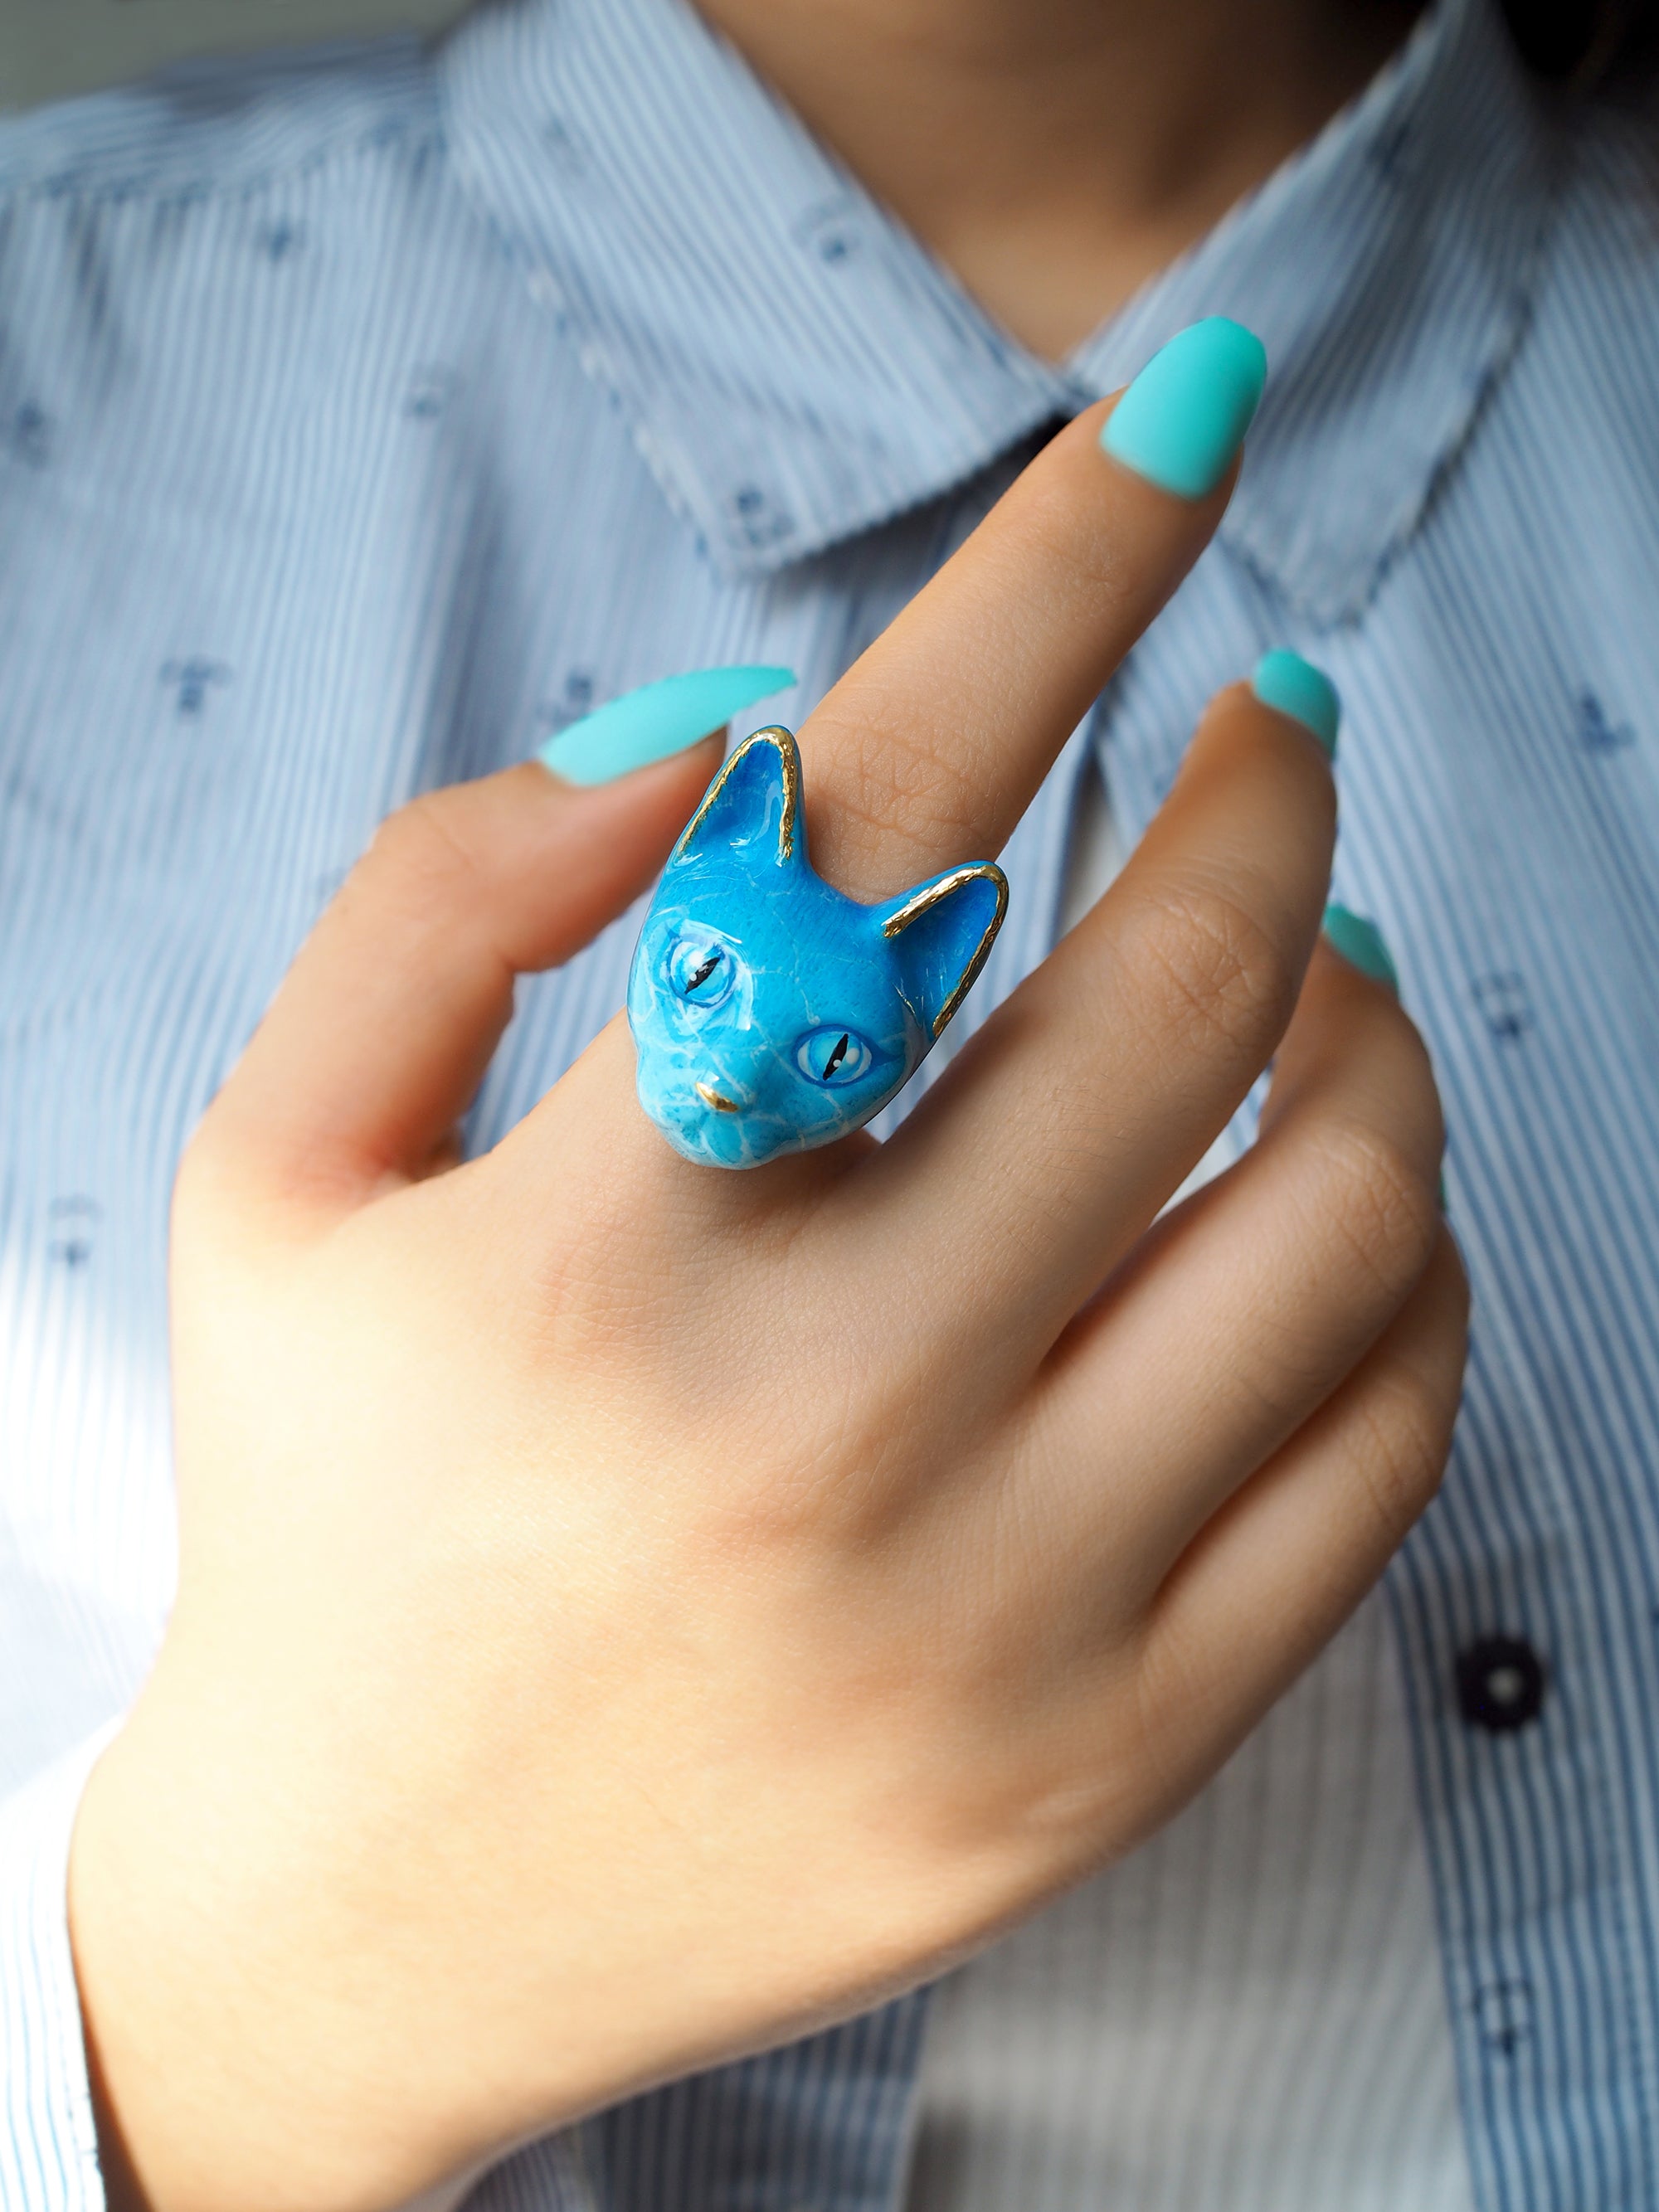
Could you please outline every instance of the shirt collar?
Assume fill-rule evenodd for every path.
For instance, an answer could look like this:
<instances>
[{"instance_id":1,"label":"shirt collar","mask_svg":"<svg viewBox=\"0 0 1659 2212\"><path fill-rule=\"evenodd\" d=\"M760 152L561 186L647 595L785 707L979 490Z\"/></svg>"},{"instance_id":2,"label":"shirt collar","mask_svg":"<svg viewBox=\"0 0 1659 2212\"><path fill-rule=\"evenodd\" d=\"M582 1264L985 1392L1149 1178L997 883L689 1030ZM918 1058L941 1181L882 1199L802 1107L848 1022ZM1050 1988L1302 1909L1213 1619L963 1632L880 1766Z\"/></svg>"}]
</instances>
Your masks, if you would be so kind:
<instances>
[{"instance_id":1,"label":"shirt collar","mask_svg":"<svg viewBox=\"0 0 1659 2212\"><path fill-rule=\"evenodd\" d=\"M1357 617L1428 507L1523 333L1553 199L1553 159L1545 120L1490 0L1443 0L1366 92L1080 349L1071 366L1097 395L1116 388L1174 331L1201 314L1231 314L1262 336L1269 359L1269 380L1221 536L1317 626Z\"/></svg>"},{"instance_id":2,"label":"shirt collar","mask_svg":"<svg viewBox=\"0 0 1659 2212\"><path fill-rule=\"evenodd\" d=\"M1231 313L1264 337L1271 380L1223 537L1316 623L1356 614L1419 515L1520 335L1547 195L1545 134L1489 0L1443 0L1367 93L1057 369L1036 359L1000 331L829 155L683 0L509 0L469 18L442 51L440 87L457 167L533 288L570 327L586 370L610 391L664 489L728 574L776 570L970 478L1040 423L1124 382L1163 339L1201 313Z\"/></svg>"}]
</instances>

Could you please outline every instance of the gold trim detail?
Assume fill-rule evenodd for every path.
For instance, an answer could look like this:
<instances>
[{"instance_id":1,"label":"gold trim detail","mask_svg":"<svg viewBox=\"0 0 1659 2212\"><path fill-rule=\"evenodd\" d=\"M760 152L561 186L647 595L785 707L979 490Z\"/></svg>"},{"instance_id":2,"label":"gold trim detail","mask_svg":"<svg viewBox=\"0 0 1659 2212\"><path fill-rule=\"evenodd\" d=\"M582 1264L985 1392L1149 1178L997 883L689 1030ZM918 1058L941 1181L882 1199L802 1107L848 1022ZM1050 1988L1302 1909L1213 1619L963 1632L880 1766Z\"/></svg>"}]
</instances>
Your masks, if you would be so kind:
<instances>
[{"instance_id":1,"label":"gold trim detail","mask_svg":"<svg viewBox=\"0 0 1659 2212\"><path fill-rule=\"evenodd\" d=\"M772 745L779 754L783 797L782 814L780 827L778 858L780 863L793 856L801 795L801 765L794 735L782 726L769 726L752 733L728 757L678 841L672 857L677 860L688 849L697 830L717 799L728 777L751 748L764 742Z\"/></svg>"},{"instance_id":2,"label":"gold trim detail","mask_svg":"<svg viewBox=\"0 0 1659 2212\"><path fill-rule=\"evenodd\" d=\"M967 864L924 887L886 920L882 927L884 936L891 939L951 893L964 881L983 878L997 886L994 912L958 984L934 1020L931 1035L937 1039L959 1007L980 973L1006 915L1009 891L1005 874L994 862Z\"/></svg>"},{"instance_id":3,"label":"gold trim detail","mask_svg":"<svg viewBox=\"0 0 1659 2212\"><path fill-rule=\"evenodd\" d=\"M699 1097L713 1109L720 1113L736 1114L741 1110L737 1103L728 1099L708 1085L698 1081L693 1086Z\"/></svg>"}]
</instances>

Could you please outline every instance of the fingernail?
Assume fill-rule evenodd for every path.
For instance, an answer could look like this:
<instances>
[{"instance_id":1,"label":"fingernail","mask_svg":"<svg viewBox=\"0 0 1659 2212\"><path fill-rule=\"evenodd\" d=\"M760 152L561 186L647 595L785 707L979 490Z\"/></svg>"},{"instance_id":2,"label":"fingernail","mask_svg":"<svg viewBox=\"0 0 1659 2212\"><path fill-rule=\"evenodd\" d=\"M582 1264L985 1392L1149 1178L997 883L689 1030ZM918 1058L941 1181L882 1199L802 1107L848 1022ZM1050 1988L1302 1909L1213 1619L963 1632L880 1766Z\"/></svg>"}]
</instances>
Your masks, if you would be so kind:
<instances>
[{"instance_id":1,"label":"fingernail","mask_svg":"<svg viewBox=\"0 0 1659 2212\"><path fill-rule=\"evenodd\" d=\"M1334 686L1322 671L1290 649L1271 649L1259 659L1251 678L1253 692L1264 705L1296 720L1310 731L1330 758L1335 756L1340 715L1340 698Z\"/></svg>"},{"instance_id":2,"label":"fingernail","mask_svg":"<svg viewBox=\"0 0 1659 2212\"><path fill-rule=\"evenodd\" d=\"M723 726L734 714L798 681L793 671L777 666L740 665L698 671L656 681L613 699L550 738L534 756L566 782L585 787L600 785L683 750Z\"/></svg>"},{"instance_id":3,"label":"fingernail","mask_svg":"<svg viewBox=\"0 0 1659 2212\"><path fill-rule=\"evenodd\" d=\"M1399 996L1399 975L1377 925L1335 902L1327 906L1322 922L1322 933L1336 951L1364 975L1384 985Z\"/></svg>"},{"instance_id":4,"label":"fingernail","mask_svg":"<svg viewBox=\"0 0 1659 2212\"><path fill-rule=\"evenodd\" d=\"M1257 410L1267 377L1267 356L1261 342L1252 331L1229 319L1212 316L1177 332L1146 364L1121 397L1101 434L1102 447L1113 458L1164 489L1189 501L1204 497L1215 488L1227 471Z\"/></svg>"}]
</instances>

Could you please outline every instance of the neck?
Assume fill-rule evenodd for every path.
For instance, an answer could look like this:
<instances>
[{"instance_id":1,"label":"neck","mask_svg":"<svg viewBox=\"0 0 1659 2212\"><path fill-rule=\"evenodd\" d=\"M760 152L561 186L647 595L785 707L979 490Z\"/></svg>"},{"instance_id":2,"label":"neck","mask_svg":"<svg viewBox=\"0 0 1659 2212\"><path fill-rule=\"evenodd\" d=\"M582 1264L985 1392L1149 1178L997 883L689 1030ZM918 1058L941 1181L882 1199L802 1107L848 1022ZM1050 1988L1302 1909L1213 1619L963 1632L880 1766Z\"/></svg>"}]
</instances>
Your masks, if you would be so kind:
<instances>
[{"instance_id":1,"label":"neck","mask_svg":"<svg viewBox=\"0 0 1659 2212\"><path fill-rule=\"evenodd\" d=\"M702 10L876 197L905 222L1001 324L1036 353L1058 360L1315 132L1364 83L1405 34L1419 0L699 0Z\"/></svg>"}]
</instances>

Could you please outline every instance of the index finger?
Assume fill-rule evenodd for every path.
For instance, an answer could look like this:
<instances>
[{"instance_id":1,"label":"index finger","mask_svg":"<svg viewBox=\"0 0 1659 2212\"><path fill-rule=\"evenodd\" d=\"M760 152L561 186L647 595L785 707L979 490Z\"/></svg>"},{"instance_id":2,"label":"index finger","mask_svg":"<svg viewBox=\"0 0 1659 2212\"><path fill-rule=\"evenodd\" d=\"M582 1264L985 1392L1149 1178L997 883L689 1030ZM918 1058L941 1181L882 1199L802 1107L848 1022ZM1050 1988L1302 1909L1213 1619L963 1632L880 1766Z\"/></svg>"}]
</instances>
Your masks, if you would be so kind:
<instances>
[{"instance_id":1,"label":"index finger","mask_svg":"<svg viewBox=\"0 0 1659 2212\"><path fill-rule=\"evenodd\" d=\"M1224 512L1240 445L1260 398L1267 367L1261 342L1236 322L1212 317L1173 338L1119 397L1085 410L1036 458L964 544L830 693L800 732L808 829L815 866L851 896L874 900L963 860L994 856L1012 832L1059 751L1119 664L1203 550Z\"/></svg>"}]
</instances>

